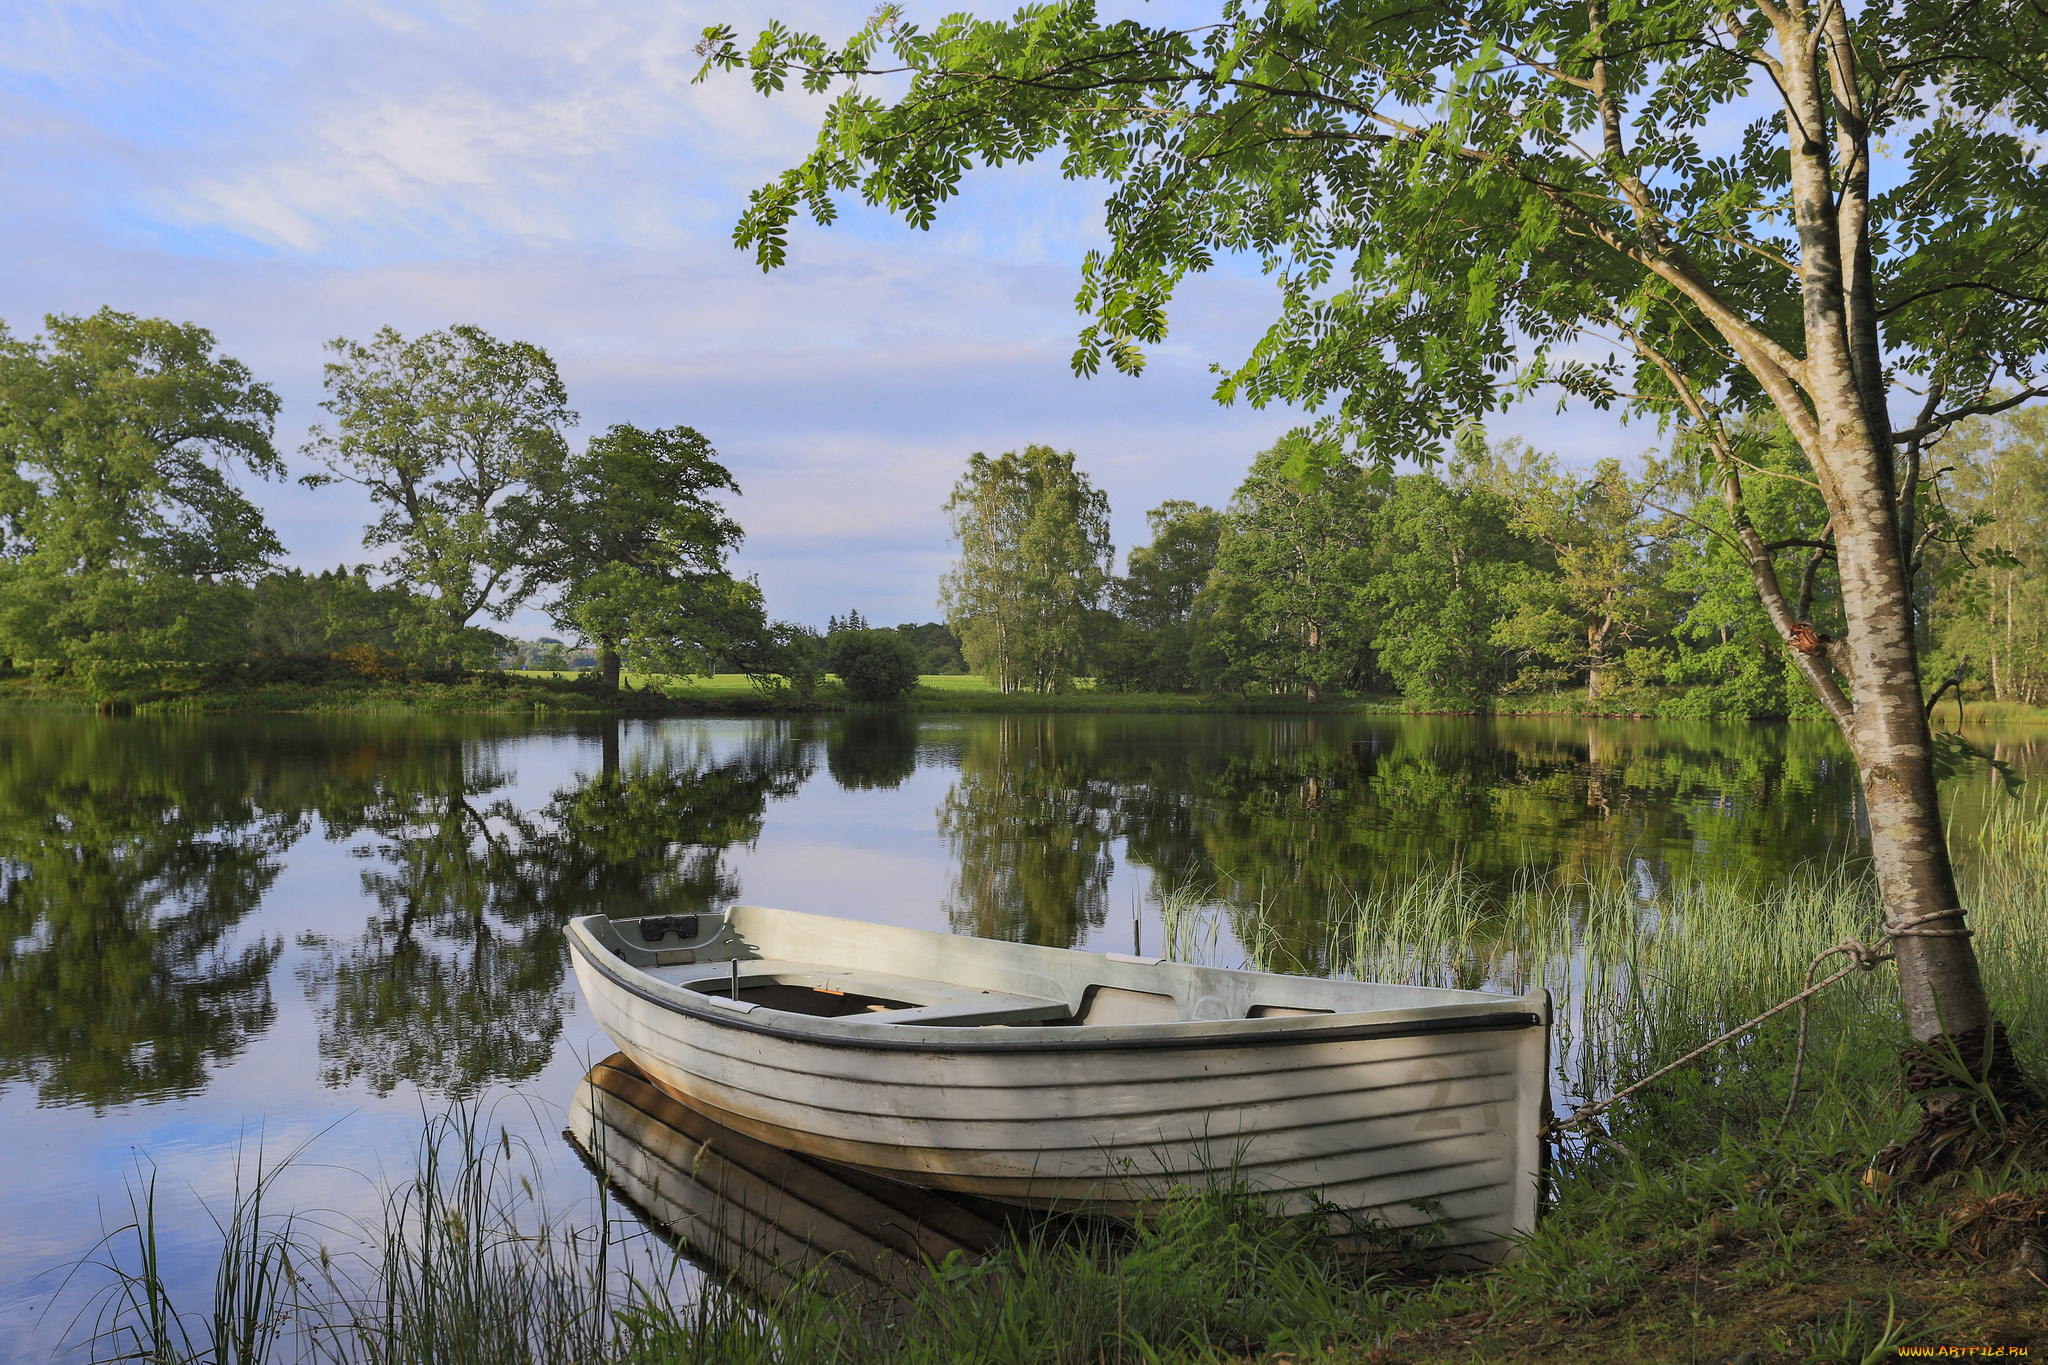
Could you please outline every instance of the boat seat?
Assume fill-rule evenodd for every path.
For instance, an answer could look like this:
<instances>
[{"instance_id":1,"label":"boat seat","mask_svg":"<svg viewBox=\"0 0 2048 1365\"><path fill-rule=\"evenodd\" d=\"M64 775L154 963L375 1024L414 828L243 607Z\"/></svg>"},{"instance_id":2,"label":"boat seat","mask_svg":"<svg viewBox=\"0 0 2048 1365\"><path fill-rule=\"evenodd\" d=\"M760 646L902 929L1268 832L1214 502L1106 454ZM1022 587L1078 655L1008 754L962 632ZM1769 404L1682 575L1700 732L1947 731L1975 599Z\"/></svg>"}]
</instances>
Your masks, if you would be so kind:
<instances>
[{"instance_id":1,"label":"boat seat","mask_svg":"<svg viewBox=\"0 0 2048 1365\"><path fill-rule=\"evenodd\" d=\"M876 1013L865 1017L862 1021L885 1025L928 1024L951 1026L975 1026L1043 1023L1066 1019L1073 1013L1065 1002L1046 998L977 991L976 996L949 1003Z\"/></svg>"},{"instance_id":2,"label":"boat seat","mask_svg":"<svg viewBox=\"0 0 2048 1365\"><path fill-rule=\"evenodd\" d=\"M1065 1000L995 991L928 979L860 971L778 959L752 959L741 962L741 991L770 979L779 984L903 1002L905 1007L843 1017L873 1024L969 1026L1044 1023L1071 1018L1072 1010ZM722 995L726 977L709 975L701 961L682 971L659 973L693 987Z\"/></svg>"}]
</instances>

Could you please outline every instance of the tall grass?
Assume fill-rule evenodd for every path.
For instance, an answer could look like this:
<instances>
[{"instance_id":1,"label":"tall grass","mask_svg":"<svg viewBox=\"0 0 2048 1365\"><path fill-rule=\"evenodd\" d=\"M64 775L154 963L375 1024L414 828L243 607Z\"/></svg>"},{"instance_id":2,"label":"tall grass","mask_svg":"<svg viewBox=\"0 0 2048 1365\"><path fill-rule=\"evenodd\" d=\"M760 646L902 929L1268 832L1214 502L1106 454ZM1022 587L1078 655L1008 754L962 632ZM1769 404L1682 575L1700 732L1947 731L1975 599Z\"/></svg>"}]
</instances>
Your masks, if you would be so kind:
<instances>
[{"instance_id":1,"label":"tall grass","mask_svg":"<svg viewBox=\"0 0 2048 1365\"><path fill-rule=\"evenodd\" d=\"M179 1308L167 1277L157 1221L157 1172L143 1164L126 1186L130 1221L106 1234L65 1280L65 1288L82 1272L99 1272L101 1283L89 1296L73 1327L90 1320L88 1344L95 1359L142 1361L154 1365L260 1365L269 1359L290 1318L289 1303L301 1287L301 1242L296 1214L276 1215L265 1207L278 1176L299 1153L272 1164L259 1152L252 1168L238 1155L226 1209L206 1208L222 1247L206 1309L188 1313Z\"/></svg>"},{"instance_id":2,"label":"tall grass","mask_svg":"<svg viewBox=\"0 0 2048 1365\"><path fill-rule=\"evenodd\" d=\"M1556 1089L1566 1101L1602 1098L1795 993L1815 956L1849 938L1881 947L1882 908L1872 876L1837 865L1817 867L1778 883L1690 882L1659 888L1620 876L1580 881L1525 871L1504 888L1457 868L1431 868L1362 887L1328 914L1316 961L1321 969L1358 979L1520 992L1546 988L1554 997ZM2001 799L1969 836L1963 890L1988 988L2031 1070L2048 1065L2048 803ZM1676 1121L1707 1130L1733 1115L1761 1116L1786 1099L1795 1027L1790 1015L1723 1048L1653 1092L1641 1110L1660 1129ZM1810 1007L1809 1058L1837 1077L1887 1087L1897 1073L1891 1059L1904 1042L1895 970L1854 974L1814 999ZM1159 896L1167 954L1179 960L1223 963L1235 951L1256 970L1295 971L1305 968L1258 907L1211 904L1200 887L1178 887Z\"/></svg>"},{"instance_id":3,"label":"tall grass","mask_svg":"<svg viewBox=\"0 0 2048 1365\"><path fill-rule=\"evenodd\" d=\"M738 1283L707 1280L686 1296L671 1292L672 1268L643 1242L635 1266L620 1266L605 1218L586 1228L545 1216L506 1139L479 1143L473 1115L461 1111L428 1124L419 1176L387 1194L383 1219L357 1258L334 1257L297 1221L264 1219L259 1201L237 1200L242 1216L225 1228L212 1314L181 1314L159 1274L152 1186L138 1189L129 1245L95 1263L112 1274L110 1297L91 1342L93 1359L167 1365L254 1365L291 1361L403 1365L928 1365L967 1360L1003 1365L1093 1365L1112 1360L1221 1360L1256 1351L1310 1352L1338 1342L1361 1342L1386 1318L1387 1294L1359 1263L1339 1255L1324 1218L1274 1215L1246 1189L1184 1190L1135 1225L1044 1225L977 1263L956 1254L930 1270L919 1291L884 1314L854 1295L825 1292L823 1267L801 1268L770 1298Z\"/></svg>"},{"instance_id":4,"label":"tall grass","mask_svg":"<svg viewBox=\"0 0 2048 1365\"><path fill-rule=\"evenodd\" d=\"M920 1292L883 1315L824 1291L821 1274L802 1274L768 1298L714 1278L679 1296L665 1249L615 1240L607 1215L583 1226L548 1213L517 1145L463 1109L427 1125L414 1178L391 1189L355 1252L336 1257L304 1221L265 1211L276 1168L263 1166L220 1218L221 1257L210 1306L187 1315L171 1300L157 1247L153 1181L135 1187L129 1221L92 1262L109 1276L91 1320L94 1356L170 1365L251 1365L298 1360L349 1365L792 1365L824 1360L849 1365L1086 1365L1366 1352L1393 1331L1453 1311L1598 1317L1640 1300L1669 1265L1734 1237L1750 1248L1738 1278L1752 1288L1798 1281L1821 1238L1851 1227L1873 1256L1946 1254L1980 1215L1917 1206L1860 1180L1860 1163L1910 1115L1882 1103L1903 1033L1889 968L1847 978L1814 1002L1809 1093L1798 1123L1779 1132L1792 1028L1782 1019L1627 1103L1617 1115L1628 1149L1565 1164L1553 1181L1554 1211L1520 1255L1476 1281L1415 1288L1338 1255L1326 1219L1277 1217L1241 1189L1187 1191L1133 1227L1041 1228L977 1264L956 1257L932 1268ZM1503 890L1454 869L1366 887L1330 915L1328 961L1359 978L1551 991L1557 1003L1559 1087L1570 1097L1600 1097L1791 993L1814 955L1849 935L1871 942L1881 918L1873 886L1859 874L1828 868L1769 887L1574 882L1527 874ZM1976 833L1966 893L1989 986L2039 1075L2048 1001L2048 808L2006 803ZM1185 886L1161 898L1172 955L1207 960L1239 951L1263 968L1296 966L1254 908L1219 907ZM2048 1170L2029 1166L1970 1176L1969 1207L2048 1209ZM1816 1322L1809 1332L1890 1337L1841 1318Z\"/></svg>"},{"instance_id":5,"label":"tall grass","mask_svg":"<svg viewBox=\"0 0 2048 1365\"><path fill-rule=\"evenodd\" d=\"M589 1228L551 1215L538 1195L535 1175L522 1170L528 1157L501 1127L494 1143L473 1109L459 1108L426 1124L415 1177L386 1195L381 1226L370 1231L367 1275L358 1280L329 1269L319 1295L302 1308L311 1345L328 1359L371 1365L472 1365L511 1360L544 1365L568 1365L603 1358L616 1335L610 1283L612 1248L608 1218Z\"/></svg>"},{"instance_id":6,"label":"tall grass","mask_svg":"<svg viewBox=\"0 0 2048 1365\"><path fill-rule=\"evenodd\" d=\"M551 1213L541 1196L535 1156L501 1127L493 1135L477 1109L461 1106L425 1122L414 1176L384 1191L375 1223L273 1213L265 1203L289 1163L256 1158L254 1183L244 1186L241 1159L229 1209L211 1215L220 1240L210 1303L189 1312L178 1303L165 1273L159 1239L154 1171L145 1171L129 1186L130 1221L105 1237L81 1270L99 1271L103 1282L78 1321L91 1321L86 1343L91 1359L167 1365L258 1365L281 1360L332 1362L336 1365L573 1365L615 1358L625 1336L622 1285L649 1302L663 1275L635 1276L640 1267L616 1264L608 1217L587 1226Z\"/></svg>"}]
</instances>

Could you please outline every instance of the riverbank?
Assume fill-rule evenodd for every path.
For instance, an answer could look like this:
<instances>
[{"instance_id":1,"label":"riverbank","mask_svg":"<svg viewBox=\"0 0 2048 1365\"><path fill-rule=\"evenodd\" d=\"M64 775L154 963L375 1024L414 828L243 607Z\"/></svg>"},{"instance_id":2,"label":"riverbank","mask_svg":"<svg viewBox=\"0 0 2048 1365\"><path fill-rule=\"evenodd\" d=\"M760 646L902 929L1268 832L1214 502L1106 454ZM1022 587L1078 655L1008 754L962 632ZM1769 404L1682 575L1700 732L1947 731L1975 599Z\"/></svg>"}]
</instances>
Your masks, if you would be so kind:
<instances>
[{"instance_id":1,"label":"riverbank","mask_svg":"<svg viewBox=\"0 0 2048 1365\"><path fill-rule=\"evenodd\" d=\"M829 676L811 699L757 687L744 675L682 678L628 674L619 692L606 693L583 673L479 673L457 681L341 678L313 683L293 681L243 682L144 693L117 703L97 702L66 681L19 677L0 679L0 705L110 710L141 714L307 714L364 713L547 714L638 717L833 712L863 709ZM1085 685L1064 693L1001 693L976 675L926 675L906 698L901 709L929 713L1069 714L1364 715L1468 714L1394 696L1343 694L1311 702L1299 695L1231 696L1110 691ZM1576 690L1492 699L1487 713L1504 716L1567 716L1591 719L1655 719L1656 711L1593 704ZM2048 709L2009 702L1971 701L1964 704L1965 724L2048 724ZM1953 726L1954 703L1948 702L1937 715L1937 726Z\"/></svg>"},{"instance_id":2,"label":"riverbank","mask_svg":"<svg viewBox=\"0 0 2048 1365\"><path fill-rule=\"evenodd\" d=\"M638 1292L621 1292L590 1238L536 1216L488 1135L444 1124L437 1170L395 1193L368 1272L349 1279L256 1206L228 1250L226 1285L250 1324L251 1350L161 1350L144 1327L133 1359L259 1365L301 1358L310 1332L334 1361L461 1360L478 1365L766 1365L829 1360L846 1365L1095 1365L1099 1362L1441 1365L1478 1360L1558 1362L1877 1362L1901 1347L1944 1347L1943 1359L1991 1359L2048 1339L2048 1285L2036 1241L2048 1188L2039 1154L1910 1190L1869 1188L1860 1178L1873 1130L1847 1097L1783 1140L1734 1131L1708 1151L1653 1150L1637 1160L1605 1155L1564 1165L1547 1222L1512 1260L1483 1272L1432 1273L1411 1247L1388 1243L1363 1258L1339 1254L1317 1220L1274 1218L1242 1191L1217 1190L1172 1200L1134 1227L1042 1225L980 1263L933 1266L915 1295L889 1305L821 1292L799 1266L779 1290L716 1282L683 1299L662 1290L662 1242L611 1243L611 1258L637 1258ZM176 1309L145 1274L133 1273L125 1291L167 1323ZM141 1243L110 1250L139 1273ZM301 1268L295 1283L276 1271L289 1249ZM436 1221L405 1217L406 1200Z\"/></svg>"},{"instance_id":3,"label":"riverbank","mask_svg":"<svg viewBox=\"0 0 2048 1365\"><path fill-rule=\"evenodd\" d=\"M872 709L851 701L837 680L827 677L811 698L758 687L743 675L686 678L626 675L618 692L605 693L584 673L508 672L476 675L458 681L341 679L316 683L284 682L239 683L142 694L115 704L97 702L64 683L22 677L0 680L0 705L118 710L125 714L542 713L589 716L662 716L796 714ZM1219 698L1182 694L1116 692L1085 687L1059 694L1001 693L975 675L924 676L898 709L928 713L1327 714L1398 714L1407 709L1397 697L1350 697L1314 703L1297 696Z\"/></svg>"},{"instance_id":4,"label":"riverbank","mask_svg":"<svg viewBox=\"0 0 2048 1365\"><path fill-rule=\"evenodd\" d=\"M1897 1092L1898 1000L1894 973L1854 974L1814 1000L1801 1092L1789 1100L1795 1036L1790 1015L1624 1102L1606 1116L1612 1138L1556 1150L1547 1216L1517 1255L1491 1270L1445 1271L1427 1265L1428 1234L1375 1238L1362 1258L1341 1254L1322 1221L1272 1217L1241 1189L1193 1190L1132 1226L1029 1226L990 1258L937 1265L909 1297L884 1309L827 1294L801 1266L770 1287L713 1277L707 1289L672 1296L667 1243L599 1235L542 1209L497 1129L462 1118L436 1122L419 1178L390 1192L384 1224L363 1230L363 1261L335 1270L309 1234L257 1205L226 1221L224 1304L188 1303L194 1325L216 1318L260 1325L245 1365L294 1360L310 1331L334 1361L462 1359L480 1365L681 1365L831 1360L853 1365L1307 1362L1354 1365L1506 1359L1538 1361L1882 1361L1897 1347L2010 1348L2048 1340L2048 1148L2040 1132L2007 1131L1990 1158L1917 1187L1870 1175L1872 1159L1915 1125ZM1374 882L1330 910L1324 970L1381 979L1489 980L1510 991L1543 984L1558 999L1560 1083L1568 1095L1607 1094L1792 993L1813 953L1851 935L1869 939L1878 910L1869 881L1840 868L1765 887L1708 880L1673 886L1646 906L1635 883L1531 877L1505 893L1455 870ZM1982 854L1966 872L1987 984L2033 1075L2048 1069L2048 808L2032 800L2004 805L1974 835ZM176 1307L150 1279L145 1204L137 1231L109 1246L139 1358L211 1362L226 1354L163 1349L147 1333ZM1169 955L1200 959L1203 916L1231 913L1187 889L1174 893ZM1251 939L1253 966L1303 971L1277 939Z\"/></svg>"}]
</instances>

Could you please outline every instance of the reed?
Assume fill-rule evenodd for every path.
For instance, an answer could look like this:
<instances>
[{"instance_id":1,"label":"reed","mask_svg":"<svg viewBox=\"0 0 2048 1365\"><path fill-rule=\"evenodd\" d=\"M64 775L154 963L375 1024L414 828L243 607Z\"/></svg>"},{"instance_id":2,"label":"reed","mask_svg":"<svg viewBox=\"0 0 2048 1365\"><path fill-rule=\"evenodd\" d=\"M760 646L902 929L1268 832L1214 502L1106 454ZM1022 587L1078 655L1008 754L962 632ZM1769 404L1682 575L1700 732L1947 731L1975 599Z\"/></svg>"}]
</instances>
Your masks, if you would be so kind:
<instances>
[{"instance_id":1,"label":"reed","mask_svg":"<svg viewBox=\"0 0 2048 1365\"><path fill-rule=\"evenodd\" d=\"M419 1150L417 1175L385 1196L381 1227L371 1230L366 1275L355 1280L329 1263L324 1296L306 1312L308 1342L321 1357L357 1365L488 1365L503 1361L569 1365L606 1358L617 1335L610 1272L613 1249L607 1217L588 1227L549 1213L529 1154L500 1127L494 1141L474 1108L460 1107L427 1122Z\"/></svg>"},{"instance_id":2,"label":"reed","mask_svg":"<svg viewBox=\"0 0 2048 1365\"><path fill-rule=\"evenodd\" d=\"M208 1304L204 1311L181 1311L166 1276L158 1229L155 1170L145 1166L128 1185L129 1222L109 1232L66 1280L66 1287L83 1271L99 1272L101 1283L88 1299L77 1321L92 1320L87 1344L94 1360L146 1361L149 1365L264 1365L288 1326L303 1281L298 1268L305 1249L296 1214L281 1217L266 1211L266 1198L289 1160L269 1164L258 1151L251 1180L245 1160L238 1154L228 1209L206 1211L222 1244Z\"/></svg>"},{"instance_id":3,"label":"reed","mask_svg":"<svg viewBox=\"0 0 2048 1365\"><path fill-rule=\"evenodd\" d=\"M884 1313L827 1292L802 1270L770 1298L715 1277L682 1294L665 1245L615 1240L607 1214L581 1224L548 1212L518 1144L463 1108L426 1124L414 1177L387 1192L381 1219L342 1257L312 1239L307 1222L265 1210L278 1167L263 1164L219 1219L220 1269L206 1310L181 1313L162 1276L152 1180L133 1188L130 1219L89 1264L108 1276L90 1315L92 1355L162 1365L253 1365L300 1360L347 1365L755 1365L823 1361L852 1365L1065 1365L1274 1357L1368 1359L1378 1344L1457 1314L1599 1322L1657 1292L1659 1282L1733 1244L1743 1248L1735 1282L1755 1288L1802 1283L1830 1237L1864 1261L1953 1255L1997 1221L1971 1209L2048 1210L2048 1167L2024 1161L1966 1175L1919 1200L1860 1180L1868 1156L1911 1120L1910 1106L1886 1102L1901 1033L1895 985L1885 970L1850 977L1814 1002L1807 1096L1794 1123L1780 1126L1793 1028L1784 1018L1619 1108L1615 1126L1627 1149L1577 1151L1553 1169L1553 1210L1520 1255L1481 1277L1416 1282L1393 1261L1340 1257L1325 1219L1276 1217L1240 1188L1185 1191L1133 1227L1039 1228L991 1258L937 1264L919 1294ZM1870 941L1880 913L1867 877L1835 867L1771 886L1568 881L1527 873L1501 888L1453 868L1368 886L1333 910L1325 950L1341 972L1380 979L1551 990L1557 1002L1559 1083L1569 1096L1599 1097L1791 993L1814 954L1851 934ZM2048 808L2009 802L1973 833L1967 894L1989 983L2039 1075L2048 1016ZM1295 965L1254 908L1220 907L1195 886L1161 894L1169 950L1201 961L1240 951L1266 969ZM1928 1329L1918 1319L1863 1313L1851 1302L1784 1331L1789 1353L1842 1339L1874 1351Z\"/></svg>"},{"instance_id":4,"label":"reed","mask_svg":"<svg viewBox=\"0 0 2048 1365\"><path fill-rule=\"evenodd\" d=\"M1556 1090L1568 1100L1599 1099L1797 992L1815 956L1849 938L1877 946L1883 914L1871 875L1842 865L1818 866L1782 882L1694 881L1661 887L1641 878L1566 879L1527 869L1502 887L1456 866L1425 866L1413 874L1383 877L1331 908L1315 950L1317 968L1351 978L1510 991L1546 988L1554 997ZM2035 1074L2048 1067L2048 849L2048 802L2011 799L1994 802L1979 828L1964 832L1963 887L1988 988ZM1705 1135L1730 1117L1754 1121L1784 1106L1797 1026L1789 1013L1652 1090L1637 1107L1638 1121L1664 1131L1675 1121ZM1836 1077L1880 1093L1896 1079L1892 1057L1904 1042L1895 973L1888 969L1852 976L1813 999L1807 1051ZM1158 895L1167 955L1182 960L1295 972L1308 967L1275 931L1262 906L1218 905L1203 886L1181 885Z\"/></svg>"},{"instance_id":5,"label":"reed","mask_svg":"<svg viewBox=\"0 0 2048 1365\"><path fill-rule=\"evenodd\" d=\"M821 1290L822 1267L795 1268L786 1288L765 1298L736 1283L710 1279L685 1296L671 1291L675 1266L643 1240L636 1265L622 1265L605 1217L583 1228L545 1214L508 1138L481 1142L473 1111L460 1110L428 1122L416 1177L388 1193L383 1218L357 1256L333 1256L296 1221L265 1219L259 1200L237 1198L238 1217L225 1222L211 1312L181 1314L159 1273L152 1183L137 1188L129 1247L94 1263L111 1272L110 1311L90 1339L92 1359L167 1365L263 1365L286 1362L417 1365L924 1365L967 1360L1034 1365L1089 1365L1108 1360L1220 1360L1259 1350L1307 1351L1353 1341L1385 1319L1385 1292L1359 1263L1341 1258L1322 1218L1275 1216L1241 1187L1184 1192L1135 1225L1040 1226L979 1263L958 1256L932 1268L919 1294L887 1310Z\"/></svg>"}]
</instances>

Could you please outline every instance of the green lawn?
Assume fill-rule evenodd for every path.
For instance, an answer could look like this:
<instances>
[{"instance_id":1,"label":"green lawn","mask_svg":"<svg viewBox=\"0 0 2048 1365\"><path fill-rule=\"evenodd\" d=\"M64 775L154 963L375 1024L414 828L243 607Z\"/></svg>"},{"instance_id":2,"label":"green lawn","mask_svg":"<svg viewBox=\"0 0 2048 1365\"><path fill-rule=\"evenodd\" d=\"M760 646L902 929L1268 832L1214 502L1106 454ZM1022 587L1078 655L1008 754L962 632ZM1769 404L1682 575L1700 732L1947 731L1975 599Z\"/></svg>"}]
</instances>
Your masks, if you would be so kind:
<instances>
[{"instance_id":1,"label":"green lawn","mask_svg":"<svg viewBox=\"0 0 2048 1365\"><path fill-rule=\"evenodd\" d=\"M121 703L148 711L277 713L374 711L515 712L646 715L767 713L788 710L841 711L850 704L838 680L828 675L811 704L794 706L788 696L761 691L746 675L682 676L632 673L622 676L627 695L609 698L589 684L589 671L520 670L502 674L478 674L454 683L340 678L311 681L247 681L174 688ZM1427 713L1436 709L1392 696L1334 696L1312 705L1299 695L1242 697L1107 691L1082 678L1071 691L1056 694L1000 693L979 675L924 675L906 702L912 711L1000 713L1305 714L1331 715ZM1603 698L1600 708L1589 708L1581 691L1495 698L1490 710L1499 715L1654 715L1654 699L1639 696ZM69 678L0 677L0 704L91 706L95 703ZM1968 724L2000 726L2048 723L2048 708L1973 700L1967 705ZM1955 705L1946 698L1935 714L1936 729L1954 729Z\"/></svg>"},{"instance_id":2,"label":"green lawn","mask_svg":"<svg viewBox=\"0 0 2048 1365\"><path fill-rule=\"evenodd\" d=\"M951 674L947 675L924 675L920 677L918 685L920 689L941 693L977 693L995 695L994 689L987 678L974 674Z\"/></svg>"}]
</instances>

